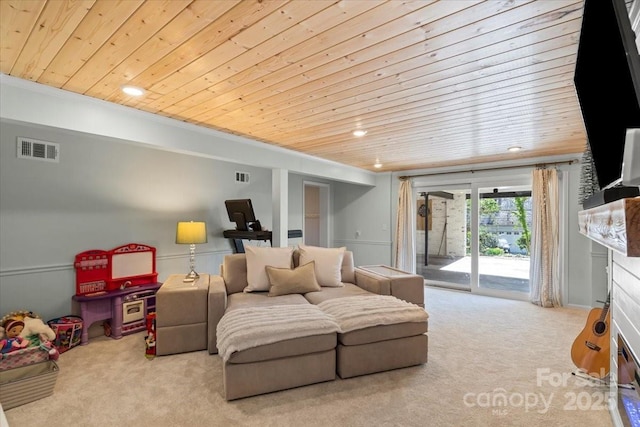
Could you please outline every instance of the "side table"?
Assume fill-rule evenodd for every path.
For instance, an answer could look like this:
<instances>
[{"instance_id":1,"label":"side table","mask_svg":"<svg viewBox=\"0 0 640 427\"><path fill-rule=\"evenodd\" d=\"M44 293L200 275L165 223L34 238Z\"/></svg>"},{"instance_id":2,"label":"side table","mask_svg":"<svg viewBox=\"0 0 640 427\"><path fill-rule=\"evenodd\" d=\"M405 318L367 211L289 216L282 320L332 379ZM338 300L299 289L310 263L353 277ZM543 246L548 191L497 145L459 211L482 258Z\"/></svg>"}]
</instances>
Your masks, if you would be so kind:
<instances>
[{"instance_id":1,"label":"side table","mask_svg":"<svg viewBox=\"0 0 640 427\"><path fill-rule=\"evenodd\" d=\"M114 340L122 338L123 332L123 302L139 298L144 300L144 308L141 314L143 322L148 310L152 307L147 298L151 295L155 296L156 291L161 287L162 283L151 283L130 287L120 290L89 295L76 295L72 298L79 303L83 322L81 345L87 345L89 340L88 333L89 328L95 321L106 320L111 320L111 336Z\"/></svg>"},{"instance_id":2,"label":"side table","mask_svg":"<svg viewBox=\"0 0 640 427\"><path fill-rule=\"evenodd\" d=\"M355 269L361 274L372 275L385 278L388 282L389 294L408 302L424 307L424 278L420 275L410 273L384 265L371 265L367 266L360 266Z\"/></svg>"},{"instance_id":3,"label":"side table","mask_svg":"<svg viewBox=\"0 0 640 427\"><path fill-rule=\"evenodd\" d=\"M201 273L199 278L195 282L189 283L184 282L184 274L175 274L168 277L156 294L156 354L159 356L207 349L208 339L208 298L210 275Z\"/></svg>"}]
</instances>

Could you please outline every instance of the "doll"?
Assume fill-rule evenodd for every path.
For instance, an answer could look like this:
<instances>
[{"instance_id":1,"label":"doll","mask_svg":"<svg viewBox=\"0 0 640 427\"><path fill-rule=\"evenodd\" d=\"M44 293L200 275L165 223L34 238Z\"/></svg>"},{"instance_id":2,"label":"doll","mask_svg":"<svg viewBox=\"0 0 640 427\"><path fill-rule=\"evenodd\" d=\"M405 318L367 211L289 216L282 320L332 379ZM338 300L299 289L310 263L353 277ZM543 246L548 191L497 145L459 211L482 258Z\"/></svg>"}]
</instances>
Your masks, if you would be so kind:
<instances>
[{"instance_id":1,"label":"doll","mask_svg":"<svg viewBox=\"0 0 640 427\"><path fill-rule=\"evenodd\" d=\"M4 339L0 340L0 353L8 353L14 351L19 350L28 346L30 341L19 337L14 338Z\"/></svg>"},{"instance_id":2,"label":"doll","mask_svg":"<svg viewBox=\"0 0 640 427\"><path fill-rule=\"evenodd\" d=\"M4 328L6 337L0 341L0 353L7 353L27 347L30 341L19 336L24 327L24 323L20 320L14 319L10 319L5 322Z\"/></svg>"},{"instance_id":3,"label":"doll","mask_svg":"<svg viewBox=\"0 0 640 427\"><path fill-rule=\"evenodd\" d=\"M4 326L6 337L9 339L18 337L24 328L24 323L22 320L14 319L9 319L5 322Z\"/></svg>"}]
</instances>

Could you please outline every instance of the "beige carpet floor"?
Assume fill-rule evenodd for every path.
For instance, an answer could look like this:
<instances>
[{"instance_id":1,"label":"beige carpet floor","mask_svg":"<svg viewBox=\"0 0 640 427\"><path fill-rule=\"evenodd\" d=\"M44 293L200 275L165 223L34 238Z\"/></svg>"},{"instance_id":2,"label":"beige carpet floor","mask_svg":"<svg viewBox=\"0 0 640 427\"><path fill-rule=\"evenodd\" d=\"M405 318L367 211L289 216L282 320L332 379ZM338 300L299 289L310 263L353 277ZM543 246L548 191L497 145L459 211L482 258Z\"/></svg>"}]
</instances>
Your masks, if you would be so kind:
<instances>
[{"instance_id":1,"label":"beige carpet floor","mask_svg":"<svg viewBox=\"0 0 640 427\"><path fill-rule=\"evenodd\" d=\"M543 309L526 302L499 299L434 288L425 288L426 308L430 315L429 334L429 361L426 365L344 380L334 381L228 402L222 398L221 359L204 351L145 359L143 333L128 335L119 340L103 337L93 338L88 345L77 347L61 355L59 362L60 370L53 396L5 411L10 427L63 426L449 426L612 426L606 404L607 388L593 386L571 374L575 369L570 358L570 346L585 324L587 312L578 308Z\"/></svg>"}]
</instances>

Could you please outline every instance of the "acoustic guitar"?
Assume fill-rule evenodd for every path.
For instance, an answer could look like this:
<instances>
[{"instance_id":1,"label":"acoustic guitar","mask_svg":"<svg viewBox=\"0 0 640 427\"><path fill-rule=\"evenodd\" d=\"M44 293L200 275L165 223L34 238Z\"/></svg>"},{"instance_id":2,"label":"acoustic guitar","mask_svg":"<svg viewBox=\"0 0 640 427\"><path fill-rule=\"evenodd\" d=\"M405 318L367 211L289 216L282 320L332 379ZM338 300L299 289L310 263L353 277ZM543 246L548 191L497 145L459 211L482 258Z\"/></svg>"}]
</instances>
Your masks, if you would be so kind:
<instances>
[{"instance_id":1,"label":"acoustic guitar","mask_svg":"<svg viewBox=\"0 0 640 427\"><path fill-rule=\"evenodd\" d=\"M610 296L609 294L603 308L594 308L590 310L585 327L575 339L571 349L571 357L574 364L581 370L593 377L598 378L604 378L609 374L610 366L610 313L609 309L610 301Z\"/></svg>"}]
</instances>

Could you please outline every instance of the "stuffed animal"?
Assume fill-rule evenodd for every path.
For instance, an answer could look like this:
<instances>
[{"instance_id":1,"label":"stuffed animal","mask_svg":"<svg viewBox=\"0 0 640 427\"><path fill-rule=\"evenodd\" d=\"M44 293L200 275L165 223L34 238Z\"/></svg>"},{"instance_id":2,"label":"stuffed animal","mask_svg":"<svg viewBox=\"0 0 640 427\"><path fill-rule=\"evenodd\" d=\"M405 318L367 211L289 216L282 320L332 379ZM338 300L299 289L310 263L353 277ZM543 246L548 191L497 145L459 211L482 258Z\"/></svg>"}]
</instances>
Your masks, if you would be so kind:
<instances>
[{"instance_id":1,"label":"stuffed animal","mask_svg":"<svg viewBox=\"0 0 640 427\"><path fill-rule=\"evenodd\" d=\"M46 337L46 340L51 341L56 338L56 333L47 325L39 318L24 317L23 322L24 322L24 326L22 330L19 334L19 337L26 338L32 335L45 335L42 338Z\"/></svg>"}]
</instances>

